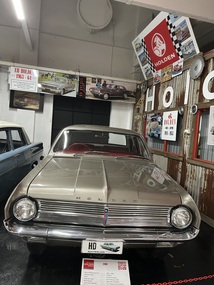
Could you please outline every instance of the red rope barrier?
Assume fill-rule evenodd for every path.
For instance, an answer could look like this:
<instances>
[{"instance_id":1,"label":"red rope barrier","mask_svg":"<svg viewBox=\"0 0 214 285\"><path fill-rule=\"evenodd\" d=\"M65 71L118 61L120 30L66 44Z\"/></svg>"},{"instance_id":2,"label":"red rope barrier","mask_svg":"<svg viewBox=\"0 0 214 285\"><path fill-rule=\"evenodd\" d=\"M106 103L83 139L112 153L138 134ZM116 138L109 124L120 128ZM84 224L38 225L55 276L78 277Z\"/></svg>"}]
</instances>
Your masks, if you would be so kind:
<instances>
[{"instance_id":1,"label":"red rope barrier","mask_svg":"<svg viewBox=\"0 0 214 285\"><path fill-rule=\"evenodd\" d=\"M210 279L214 278L214 274L213 274L211 275L210 275L199 277L187 279L182 280L172 281L160 283L152 283L148 284L150 283L140 284L143 285L167 285L182 284L189 283L193 282L200 281L208 279Z\"/></svg>"}]
</instances>

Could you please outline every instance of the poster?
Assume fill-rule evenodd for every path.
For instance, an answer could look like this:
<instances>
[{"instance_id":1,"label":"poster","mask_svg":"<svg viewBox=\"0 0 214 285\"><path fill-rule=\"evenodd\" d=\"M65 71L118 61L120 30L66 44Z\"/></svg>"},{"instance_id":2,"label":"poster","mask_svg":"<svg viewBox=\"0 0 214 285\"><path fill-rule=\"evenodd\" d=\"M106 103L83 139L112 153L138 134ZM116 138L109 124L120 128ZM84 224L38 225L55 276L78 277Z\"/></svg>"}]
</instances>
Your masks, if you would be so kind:
<instances>
[{"instance_id":1,"label":"poster","mask_svg":"<svg viewBox=\"0 0 214 285\"><path fill-rule=\"evenodd\" d=\"M210 113L209 117L208 130L208 140L207 144L210 145L214 145L214 106L210 106Z\"/></svg>"},{"instance_id":2,"label":"poster","mask_svg":"<svg viewBox=\"0 0 214 285\"><path fill-rule=\"evenodd\" d=\"M131 104L135 103L135 100L137 92L137 83L135 82L124 81L114 80L99 78L93 78L87 77L86 82L86 99L91 99L109 101L114 101L126 103L131 103Z\"/></svg>"},{"instance_id":3,"label":"poster","mask_svg":"<svg viewBox=\"0 0 214 285\"><path fill-rule=\"evenodd\" d=\"M79 85L79 77L75 75L57 72L46 72L40 71L39 74L39 78L38 83L39 81L38 90L39 92L49 94L57 95L61 95L73 97L76 97L77 92Z\"/></svg>"},{"instance_id":4,"label":"poster","mask_svg":"<svg viewBox=\"0 0 214 285\"><path fill-rule=\"evenodd\" d=\"M38 82L38 74L39 74L38 70L21 67L10 67L9 81L10 89L13 90L24 91L33 92L37 92Z\"/></svg>"},{"instance_id":5,"label":"poster","mask_svg":"<svg viewBox=\"0 0 214 285\"><path fill-rule=\"evenodd\" d=\"M176 76L182 72L183 66L182 61L187 59L200 52L190 23L189 18L170 13L160 12L154 20L133 40L132 44L138 61L145 79L155 78L154 84L157 84L157 79L160 73L156 73L161 70L162 77L162 82L171 79L172 75ZM171 72L165 73L166 70Z\"/></svg>"},{"instance_id":6,"label":"poster","mask_svg":"<svg viewBox=\"0 0 214 285\"><path fill-rule=\"evenodd\" d=\"M146 136L147 138L152 137L150 138L156 137L154 138L162 139L162 128L163 114L161 113L153 113L151 114L147 114L146 131Z\"/></svg>"},{"instance_id":7,"label":"poster","mask_svg":"<svg viewBox=\"0 0 214 285\"><path fill-rule=\"evenodd\" d=\"M120 260L98 259L93 259L83 258L82 263L81 280L80 285L90 285L88 284L98 285L102 284L103 285L131 285L130 280L128 261L126 260Z\"/></svg>"},{"instance_id":8,"label":"poster","mask_svg":"<svg viewBox=\"0 0 214 285\"><path fill-rule=\"evenodd\" d=\"M162 131L162 139L165 140L176 141L177 130L178 116L178 110L174 111L164 112L163 114Z\"/></svg>"}]
</instances>

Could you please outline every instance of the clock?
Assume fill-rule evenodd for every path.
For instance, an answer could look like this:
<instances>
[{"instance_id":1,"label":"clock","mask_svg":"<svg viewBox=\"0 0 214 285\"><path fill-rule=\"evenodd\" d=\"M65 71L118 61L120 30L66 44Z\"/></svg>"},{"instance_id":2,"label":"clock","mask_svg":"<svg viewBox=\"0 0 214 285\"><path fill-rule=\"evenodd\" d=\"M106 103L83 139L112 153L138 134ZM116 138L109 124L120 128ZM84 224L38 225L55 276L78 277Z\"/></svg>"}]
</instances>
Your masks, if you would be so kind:
<instances>
[{"instance_id":1,"label":"clock","mask_svg":"<svg viewBox=\"0 0 214 285\"><path fill-rule=\"evenodd\" d=\"M205 65L204 58L202 56L198 56L194 58L190 66L190 76L192 79L196 79L201 75Z\"/></svg>"}]
</instances>

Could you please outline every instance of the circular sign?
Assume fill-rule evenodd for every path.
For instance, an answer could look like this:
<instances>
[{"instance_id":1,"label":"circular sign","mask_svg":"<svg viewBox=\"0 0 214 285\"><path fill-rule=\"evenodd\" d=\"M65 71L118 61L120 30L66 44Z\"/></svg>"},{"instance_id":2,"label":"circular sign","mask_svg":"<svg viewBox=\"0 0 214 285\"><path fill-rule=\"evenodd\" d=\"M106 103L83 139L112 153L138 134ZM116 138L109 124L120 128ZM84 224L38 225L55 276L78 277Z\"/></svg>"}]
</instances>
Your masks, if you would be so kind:
<instances>
[{"instance_id":1,"label":"circular sign","mask_svg":"<svg viewBox=\"0 0 214 285\"><path fill-rule=\"evenodd\" d=\"M204 63L204 58L201 56L197 56L192 62L190 66L190 76L192 79L196 79L201 75L204 68L205 62Z\"/></svg>"}]
</instances>

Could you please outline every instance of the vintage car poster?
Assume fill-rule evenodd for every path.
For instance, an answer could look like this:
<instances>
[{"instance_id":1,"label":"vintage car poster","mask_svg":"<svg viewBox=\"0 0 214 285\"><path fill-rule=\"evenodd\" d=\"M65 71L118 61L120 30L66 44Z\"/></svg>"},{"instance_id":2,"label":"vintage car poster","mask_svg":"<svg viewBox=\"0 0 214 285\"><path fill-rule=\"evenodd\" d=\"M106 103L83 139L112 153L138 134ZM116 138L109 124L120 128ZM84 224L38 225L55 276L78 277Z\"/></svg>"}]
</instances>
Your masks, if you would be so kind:
<instances>
[{"instance_id":1,"label":"vintage car poster","mask_svg":"<svg viewBox=\"0 0 214 285\"><path fill-rule=\"evenodd\" d=\"M151 76L155 77L157 71L161 70L183 59L185 60L200 52L189 20L189 18L170 13L160 12L156 18L132 41L132 43L135 53L143 74L146 80L152 77ZM174 73L174 77L175 76L181 73ZM178 66L180 72L180 67L184 67L181 65Z\"/></svg>"},{"instance_id":2,"label":"vintage car poster","mask_svg":"<svg viewBox=\"0 0 214 285\"><path fill-rule=\"evenodd\" d=\"M210 106L210 113L209 117L208 130L208 140L207 144L210 145L214 145L214 106Z\"/></svg>"},{"instance_id":3,"label":"vintage car poster","mask_svg":"<svg viewBox=\"0 0 214 285\"><path fill-rule=\"evenodd\" d=\"M40 71L39 74L39 78L38 82L39 82L38 86L39 92L48 94L57 95L62 95L72 97L76 97L79 86L79 77L75 75L71 74L62 73L54 72L48 72Z\"/></svg>"},{"instance_id":4,"label":"vintage car poster","mask_svg":"<svg viewBox=\"0 0 214 285\"><path fill-rule=\"evenodd\" d=\"M137 91L137 85L136 81L125 81L113 80L102 78L93 78L87 77L86 82L86 98L89 99L117 101L118 102L129 103L134 104L136 99Z\"/></svg>"},{"instance_id":5,"label":"vintage car poster","mask_svg":"<svg viewBox=\"0 0 214 285\"><path fill-rule=\"evenodd\" d=\"M176 141L177 130L178 116L178 111L176 110L177 111L173 111L165 112L163 114L162 131L162 139L165 140Z\"/></svg>"},{"instance_id":6,"label":"vintage car poster","mask_svg":"<svg viewBox=\"0 0 214 285\"><path fill-rule=\"evenodd\" d=\"M182 73L184 61L185 60L181 59L173 63L172 68L172 77L174 77Z\"/></svg>"},{"instance_id":7,"label":"vintage car poster","mask_svg":"<svg viewBox=\"0 0 214 285\"><path fill-rule=\"evenodd\" d=\"M162 113L152 113L147 115L146 132L146 137L149 138L149 137L151 138L156 137L154 138L162 139L162 125L163 117Z\"/></svg>"},{"instance_id":8,"label":"vintage car poster","mask_svg":"<svg viewBox=\"0 0 214 285\"><path fill-rule=\"evenodd\" d=\"M90 285L88 284L99 285L101 284L106 285L119 285L121 284L126 285L130 285L130 279L128 261L126 260L120 260L98 259L91 259L83 258L82 261L82 265L81 278L80 285Z\"/></svg>"},{"instance_id":9,"label":"vintage car poster","mask_svg":"<svg viewBox=\"0 0 214 285\"><path fill-rule=\"evenodd\" d=\"M21 67L10 67L9 72L9 80L10 90L24 91L31 92L37 92L38 82L38 74L39 74L38 70Z\"/></svg>"}]
</instances>

